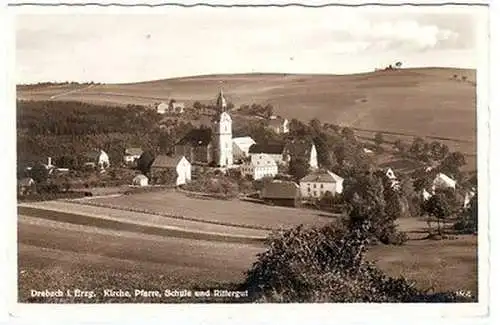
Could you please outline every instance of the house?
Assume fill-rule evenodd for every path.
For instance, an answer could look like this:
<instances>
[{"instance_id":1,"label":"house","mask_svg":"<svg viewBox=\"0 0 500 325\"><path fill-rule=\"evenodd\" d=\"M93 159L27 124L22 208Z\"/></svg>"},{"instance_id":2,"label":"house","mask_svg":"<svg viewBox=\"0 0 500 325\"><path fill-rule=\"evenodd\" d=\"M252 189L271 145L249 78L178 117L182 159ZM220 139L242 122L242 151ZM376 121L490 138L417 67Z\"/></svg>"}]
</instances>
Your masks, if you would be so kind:
<instances>
[{"instance_id":1,"label":"house","mask_svg":"<svg viewBox=\"0 0 500 325\"><path fill-rule=\"evenodd\" d=\"M288 163L289 159L286 153L286 145L283 143L279 143L259 144L255 143L249 147L249 153L250 157L259 156L257 155L265 154L272 158L275 162L279 164L283 164Z\"/></svg>"},{"instance_id":2,"label":"house","mask_svg":"<svg viewBox=\"0 0 500 325\"><path fill-rule=\"evenodd\" d=\"M257 154L252 156L250 162L243 163L240 169L241 173L243 177L247 176L251 176L254 180L258 180L267 177L275 177L278 173L278 166L274 159L270 156L266 154Z\"/></svg>"},{"instance_id":3,"label":"house","mask_svg":"<svg viewBox=\"0 0 500 325\"><path fill-rule=\"evenodd\" d=\"M343 190L343 178L327 170L319 170L311 173L300 180L300 186L301 196L304 198L320 198L328 191L332 193L332 195L341 194Z\"/></svg>"},{"instance_id":4,"label":"house","mask_svg":"<svg viewBox=\"0 0 500 325\"><path fill-rule=\"evenodd\" d=\"M156 111L160 114L164 114L169 111L169 104L164 102L162 102L156 106Z\"/></svg>"},{"instance_id":5,"label":"house","mask_svg":"<svg viewBox=\"0 0 500 325\"><path fill-rule=\"evenodd\" d=\"M173 101L170 104L169 108L169 112L172 113L176 114L180 114L184 113L185 108L185 104L181 102L177 102Z\"/></svg>"},{"instance_id":6,"label":"house","mask_svg":"<svg viewBox=\"0 0 500 325\"><path fill-rule=\"evenodd\" d=\"M31 178L27 177L20 180L19 179L18 186L18 191L19 195L27 195L34 192L35 186L35 181Z\"/></svg>"},{"instance_id":7,"label":"house","mask_svg":"<svg viewBox=\"0 0 500 325\"><path fill-rule=\"evenodd\" d=\"M285 134L289 132L289 122L286 118L276 117L273 116L269 121L268 127L272 130L278 134Z\"/></svg>"},{"instance_id":8,"label":"house","mask_svg":"<svg viewBox=\"0 0 500 325\"><path fill-rule=\"evenodd\" d=\"M143 152L144 151L140 148L126 148L124 154L123 159L126 164L134 164L139 159Z\"/></svg>"},{"instance_id":9,"label":"house","mask_svg":"<svg viewBox=\"0 0 500 325\"><path fill-rule=\"evenodd\" d=\"M260 198L266 202L275 205L283 206L296 207L300 205L300 190L299 185L294 182L290 181L275 180L265 184L260 194Z\"/></svg>"},{"instance_id":10,"label":"house","mask_svg":"<svg viewBox=\"0 0 500 325\"><path fill-rule=\"evenodd\" d=\"M133 178L132 185L137 186L143 187L148 185L148 178L144 175L140 174L138 175L137 175Z\"/></svg>"},{"instance_id":11,"label":"house","mask_svg":"<svg viewBox=\"0 0 500 325\"><path fill-rule=\"evenodd\" d=\"M228 167L233 165L232 119L227 111L227 104L221 89L216 102L217 114L212 118L210 128L201 128L192 130L176 143L175 148L175 154L185 156L192 164L213 164L219 167Z\"/></svg>"},{"instance_id":12,"label":"house","mask_svg":"<svg viewBox=\"0 0 500 325\"><path fill-rule=\"evenodd\" d=\"M435 192L436 189L443 189L450 188L455 189L456 187L456 181L452 179L448 176L442 173L438 173L434 179L432 183L432 192Z\"/></svg>"},{"instance_id":13,"label":"house","mask_svg":"<svg viewBox=\"0 0 500 325\"><path fill-rule=\"evenodd\" d=\"M88 152L85 156L86 160L85 165L90 167L102 169L101 170L108 168L110 165L109 157L105 151L101 150L95 150Z\"/></svg>"},{"instance_id":14,"label":"house","mask_svg":"<svg viewBox=\"0 0 500 325\"><path fill-rule=\"evenodd\" d=\"M155 182L162 183L174 184L178 186L185 184L191 180L191 172L192 168L191 163L187 160L185 156L176 156L172 157L165 155L158 155L155 159L151 167L151 175Z\"/></svg>"},{"instance_id":15,"label":"house","mask_svg":"<svg viewBox=\"0 0 500 325\"><path fill-rule=\"evenodd\" d=\"M314 170L319 168L318 167L317 150L315 145L313 142L305 141L292 141L285 146L284 155L287 157L288 161L295 158L303 158L307 159L310 168Z\"/></svg>"},{"instance_id":16,"label":"house","mask_svg":"<svg viewBox=\"0 0 500 325\"><path fill-rule=\"evenodd\" d=\"M373 150L372 150L368 148L363 148L363 152L367 154L373 154Z\"/></svg>"},{"instance_id":17,"label":"house","mask_svg":"<svg viewBox=\"0 0 500 325\"><path fill-rule=\"evenodd\" d=\"M240 161L243 159L247 158L249 155L249 151L250 147L256 143L251 137L247 136L245 137L237 137L232 139L233 143L233 160L236 161Z\"/></svg>"},{"instance_id":18,"label":"house","mask_svg":"<svg viewBox=\"0 0 500 325\"><path fill-rule=\"evenodd\" d=\"M422 197L424 201L426 201L432 197L432 195L425 189L423 189L422 192Z\"/></svg>"}]
</instances>

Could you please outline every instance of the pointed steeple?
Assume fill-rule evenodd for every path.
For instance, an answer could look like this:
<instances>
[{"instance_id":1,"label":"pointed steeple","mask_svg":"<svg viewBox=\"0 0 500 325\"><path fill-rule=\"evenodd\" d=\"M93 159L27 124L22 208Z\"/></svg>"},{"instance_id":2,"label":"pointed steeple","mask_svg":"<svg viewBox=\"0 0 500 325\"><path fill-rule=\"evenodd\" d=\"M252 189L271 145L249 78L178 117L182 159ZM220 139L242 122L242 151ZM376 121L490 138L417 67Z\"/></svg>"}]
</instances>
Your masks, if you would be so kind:
<instances>
[{"instance_id":1,"label":"pointed steeple","mask_svg":"<svg viewBox=\"0 0 500 325\"><path fill-rule=\"evenodd\" d=\"M220 89L219 94L217 98L216 105L218 111L221 112L226 111L227 107L227 102L224 96L222 87Z\"/></svg>"}]
</instances>

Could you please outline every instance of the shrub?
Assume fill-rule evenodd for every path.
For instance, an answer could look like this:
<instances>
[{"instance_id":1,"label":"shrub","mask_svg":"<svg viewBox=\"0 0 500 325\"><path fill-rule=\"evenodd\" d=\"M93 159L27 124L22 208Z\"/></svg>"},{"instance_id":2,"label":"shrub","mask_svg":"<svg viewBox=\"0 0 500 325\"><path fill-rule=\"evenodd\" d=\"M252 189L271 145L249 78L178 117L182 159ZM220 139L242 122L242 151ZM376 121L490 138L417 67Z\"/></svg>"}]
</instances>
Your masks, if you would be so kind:
<instances>
[{"instance_id":1,"label":"shrub","mask_svg":"<svg viewBox=\"0 0 500 325\"><path fill-rule=\"evenodd\" d=\"M349 231L340 225L336 226L332 224L319 228L305 228L301 226L272 234L267 243L268 250L259 255L257 260L248 272L243 286L249 293L252 300L259 302L418 302L444 302L463 301L454 293L429 294L416 288L415 284L403 278L393 278L386 275L372 264L364 259L369 240L366 236L366 224L355 230Z\"/></svg>"}]
</instances>

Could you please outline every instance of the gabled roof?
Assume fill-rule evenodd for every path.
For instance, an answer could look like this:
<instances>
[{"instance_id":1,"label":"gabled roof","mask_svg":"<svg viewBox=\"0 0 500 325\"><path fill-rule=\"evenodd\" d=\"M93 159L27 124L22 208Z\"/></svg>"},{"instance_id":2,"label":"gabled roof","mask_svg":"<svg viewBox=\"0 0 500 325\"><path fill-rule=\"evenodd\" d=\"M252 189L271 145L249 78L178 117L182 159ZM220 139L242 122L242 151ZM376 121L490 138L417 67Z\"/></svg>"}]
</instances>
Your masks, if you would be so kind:
<instances>
[{"instance_id":1,"label":"gabled roof","mask_svg":"<svg viewBox=\"0 0 500 325\"><path fill-rule=\"evenodd\" d=\"M285 149L285 144L281 143L274 143L272 144L253 144L249 149L249 153L257 153L276 154L283 154L283 153Z\"/></svg>"},{"instance_id":2,"label":"gabled roof","mask_svg":"<svg viewBox=\"0 0 500 325\"><path fill-rule=\"evenodd\" d=\"M125 149L125 154L133 156L140 155L144 152L143 151L141 148L129 148Z\"/></svg>"},{"instance_id":3,"label":"gabled roof","mask_svg":"<svg viewBox=\"0 0 500 325\"><path fill-rule=\"evenodd\" d=\"M171 167L176 168L179 163L184 156L174 156L160 155L155 158L155 159L151 167L154 168L154 167L159 168L169 168Z\"/></svg>"},{"instance_id":4,"label":"gabled roof","mask_svg":"<svg viewBox=\"0 0 500 325\"><path fill-rule=\"evenodd\" d=\"M241 147L242 146L250 146L256 143L251 137L247 136L243 137L236 137L232 139L233 143Z\"/></svg>"},{"instance_id":5,"label":"gabled roof","mask_svg":"<svg viewBox=\"0 0 500 325\"><path fill-rule=\"evenodd\" d=\"M330 171L323 171L319 170L321 171L316 171L307 175L300 180L301 184L303 182L310 182L329 183L335 183L342 182L343 178Z\"/></svg>"},{"instance_id":6,"label":"gabled roof","mask_svg":"<svg viewBox=\"0 0 500 325\"><path fill-rule=\"evenodd\" d=\"M275 199L294 199L300 195L300 191L299 186L295 182L287 181L276 180L265 184L262 190L261 195L262 198Z\"/></svg>"},{"instance_id":7,"label":"gabled roof","mask_svg":"<svg viewBox=\"0 0 500 325\"><path fill-rule=\"evenodd\" d=\"M287 144L285 150L286 148L286 153L293 157L307 157L310 155L314 142L310 141L292 141Z\"/></svg>"},{"instance_id":8,"label":"gabled roof","mask_svg":"<svg viewBox=\"0 0 500 325\"><path fill-rule=\"evenodd\" d=\"M180 140L177 143L177 145L192 145L194 146L207 145L211 142L212 134L212 130L209 128L201 128L197 129L193 129Z\"/></svg>"}]
</instances>

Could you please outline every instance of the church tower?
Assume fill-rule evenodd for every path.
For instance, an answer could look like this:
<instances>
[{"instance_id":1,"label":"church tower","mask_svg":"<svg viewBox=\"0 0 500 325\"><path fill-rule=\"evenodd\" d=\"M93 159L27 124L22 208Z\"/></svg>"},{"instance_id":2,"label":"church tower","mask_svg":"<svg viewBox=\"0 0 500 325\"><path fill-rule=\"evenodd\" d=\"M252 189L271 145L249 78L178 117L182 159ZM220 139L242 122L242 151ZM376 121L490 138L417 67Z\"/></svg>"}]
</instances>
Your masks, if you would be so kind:
<instances>
[{"instance_id":1,"label":"church tower","mask_svg":"<svg viewBox=\"0 0 500 325\"><path fill-rule=\"evenodd\" d=\"M227 111L227 102L221 89L217 98L216 105L217 113L213 125L213 135L212 142L214 153L213 157L216 165L220 167L225 167L233 165L232 138L232 120Z\"/></svg>"}]
</instances>

